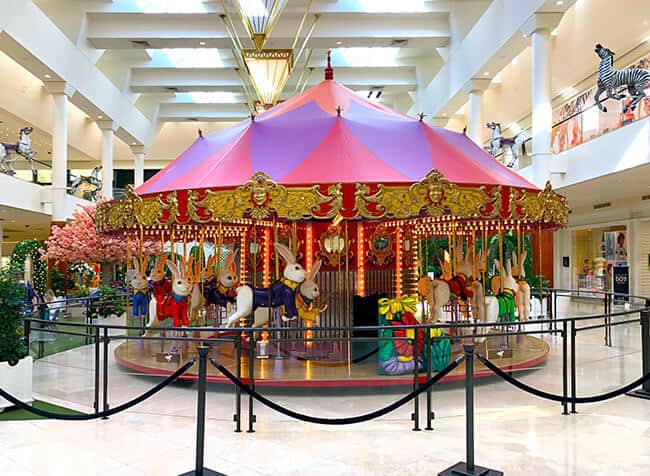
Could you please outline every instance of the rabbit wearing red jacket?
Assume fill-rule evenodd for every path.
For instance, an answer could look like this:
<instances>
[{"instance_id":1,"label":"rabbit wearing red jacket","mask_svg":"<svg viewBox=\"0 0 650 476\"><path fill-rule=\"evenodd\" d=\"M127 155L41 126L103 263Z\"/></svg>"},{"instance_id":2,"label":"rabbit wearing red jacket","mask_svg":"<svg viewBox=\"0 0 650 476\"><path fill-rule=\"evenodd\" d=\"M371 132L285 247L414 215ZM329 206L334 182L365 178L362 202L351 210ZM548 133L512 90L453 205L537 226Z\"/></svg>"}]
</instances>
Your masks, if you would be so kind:
<instances>
[{"instance_id":1,"label":"rabbit wearing red jacket","mask_svg":"<svg viewBox=\"0 0 650 476\"><path fill-rule=\"evenodd\" d=\"M174 327L185 327L189 325L188 313L189 305L189 297L192 291L192 282L184 267L178 267L173 261L166 264L172 273L171 288L171 292L164 301L162 308L162 313L164 318L172 317ZM190 257L190 263L188 267L191 268L192 257Z\"/></svg>"}]
</instances>

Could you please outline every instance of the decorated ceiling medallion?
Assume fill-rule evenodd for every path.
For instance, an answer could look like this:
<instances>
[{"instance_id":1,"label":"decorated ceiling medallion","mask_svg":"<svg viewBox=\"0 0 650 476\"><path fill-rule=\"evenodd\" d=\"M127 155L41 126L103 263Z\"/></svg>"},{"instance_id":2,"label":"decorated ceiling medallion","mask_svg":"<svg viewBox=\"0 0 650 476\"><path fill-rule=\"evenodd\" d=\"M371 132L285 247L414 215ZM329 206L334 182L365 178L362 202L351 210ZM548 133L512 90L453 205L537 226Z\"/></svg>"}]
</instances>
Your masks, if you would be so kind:
<instances>
[{"instance_id":1,"label":"decorated ceiling medallion","mask_svg":"<svg viewBox=\"0 0 650 476\"><path fill-rule=\"evenodd\" d=\"M289 0L232 0L236 6L251 40L257 50L262 50L266 41L270 35L282 12L288 1Z\"/></svg>"},{"instance_id":2,"label":"decorated ceiling medallion","mask_svg":"<svg viewBox=\"0 0 650 476\"><path fill-rule=\"evenodd\" d=\"M246 49L242 51L243 58L251 80L261 104L266 108L270 107L276 104L288 80L292 70L293 64L293 54L291 49L270 49L264 50Z\"/></svg>"}]
</instances>

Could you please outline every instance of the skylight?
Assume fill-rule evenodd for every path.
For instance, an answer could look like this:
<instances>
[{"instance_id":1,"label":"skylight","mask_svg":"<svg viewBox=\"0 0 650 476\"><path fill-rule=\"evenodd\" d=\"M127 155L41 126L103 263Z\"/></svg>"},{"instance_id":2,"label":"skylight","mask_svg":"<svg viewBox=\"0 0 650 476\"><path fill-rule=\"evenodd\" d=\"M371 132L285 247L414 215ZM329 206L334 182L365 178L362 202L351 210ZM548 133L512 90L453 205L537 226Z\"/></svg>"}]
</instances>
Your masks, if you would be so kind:
<instances>
[{"instance_id":1,"label":"skylight","mask_svg":"<svg viewBox=\"0 0 650 476\"><path fill-rule=\"evenodd\" d=\"M135 6L145 13L202 13L206 11L205 5L203 0L135 0Z\"/></svg>"},{"instance_id":2,"label":"skylight","mask_svg":"<svg viewBox=\"0 0 650 476\"><path fill-rule=\"evenodd\" d=\"M360 7L366 12L379 13L397 13L420 12L427 12L426 4L425 0L357 0Z\"/></svg>"},{"instance_id":3,"label":"skylight","mask_svg":"<svg viewBox=\"0 0 650 476\"><path fill-rule=\"evenodd\" d=\"M352 47L350 48L337 48L333 53L333 64L341 66L352 66L361 67L365 66L370 67L395 66L397 56L399 52L399 47ZM343 60L340 62L336 60Z\"/></svg>"},{"instance_id":4,"label":"skylight","mask_svg":"<svg viewBox=\"0 0 650 476\"><path fill-rule=\"evenodd\" d=\"M224 64L218 49L212 48L166 48L158 50L151 50L152 62L155 66L162 67L168 67L172 66L181 68L222 67Z\"/></svg>"}]
</instances>

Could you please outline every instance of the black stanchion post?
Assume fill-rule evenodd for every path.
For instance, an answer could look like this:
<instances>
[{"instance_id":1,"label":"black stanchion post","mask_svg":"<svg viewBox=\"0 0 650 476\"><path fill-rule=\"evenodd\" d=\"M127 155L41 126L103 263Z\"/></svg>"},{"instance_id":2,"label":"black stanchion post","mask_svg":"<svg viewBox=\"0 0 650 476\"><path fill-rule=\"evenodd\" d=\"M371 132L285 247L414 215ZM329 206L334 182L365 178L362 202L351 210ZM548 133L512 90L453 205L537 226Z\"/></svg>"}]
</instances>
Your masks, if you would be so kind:
<instances>
[{"instance_id":1,"label":"black stanchion post","mask_svg":"<svg viewBox=\"0 0 650 476\"><path fill-rule=\"evenodd\" d=\"M250 331L249 338L250 351L249 354L249 371L248 369L249 385L250 389L254 391L255 389L254 374L255 352L255 348L254 335L253 331ZM255 432L254 428L254 424L256 421L256 416L254 413L254 400L252 396L253 395L249 395L249 408L248 423L249 423L247 432L251 433Z\"/></svg>"},{"instance_id":2,"label":"black stanchion post","mask_svg":"<svg viewBox=\"0 0 650 476\"><path fill-rule=\"evenodd\" d=\"M233 418L235 423L236 423L234 432L241 432L241 389L235 385L235 414ZM241 336L236 336L234 343L235 343L236 357L236 375L238 379L241 379L241 359L242 355L241 350Z\"/></svg>"},{"instance_id":3,"label":"black stanchion post","mask_svg":"<svg viewBox=\"0 0 650 476\"><path fill-rule=\"evenodd\" d=\"M104 327L103 338L103 398L103 411L109 411L108 396L108 364L109 354L108 350L109 344L108 328ZM104 417L101 419L106 419L109 417Z\"/></svg>"},{"instance_id":4,"label":"black stanchion post","mask_svg":"<svg viewBox=\"0 0 650 476\"><path fill-rule=\"evenodd\" d=\"M650 372L650 301L647 300L645 305L646 309L640 312L641 330L642 360L642 369L643 375L648 375ZM650 399L650 381L646 381L641 388L628 393L628 395L640 398Z\"/></svg>"},{"instance_id":5,"label":"black stanchion post","mask_svg":"<svg viewBox=\"0 0 650 476\"><path fill-rule=\"evenodd\" d=\"M575 400L576 396L576 384L577 386L576 377L576 333L575 320L573 319L570 326L571 340L571 397ZM572 401L571 404L571 413L573 414L577 413L575 401Z\"/></svg>"},{"instance_id":6,"label":"black stanchion post","mask_svg":"<svg viewBox=\"0 0 650 476\"><path fill-rule=\"evenodd\" d=\"M415 327L414 332L415 337L413 341L414 374L413 391L417 390L419 386L419 342L418 335L419 329ZM413 431L421 431L419 424L419 395L413 399L414 405L414 411L411 418L414 423Z\"/></svg>"},{"instance_id":7,"label":"black stanchion post","mask_svg":"<svg viewBox=\"0 0 650 476\"><path fill-rule=\"evenodd\" d=\"M97 326L95 329L95 341L94 345L95 349L94 381L94 407L95 413L99 413L99 407L100 401L99 397L100 375L100 330Z\"/></svg>"},{"instance_id":8,"label":"black stanchion post","mask_svg":"<svg viewBox=\"0 0 650 476\"><path fill-rule=\"evenodd\" d=\"M432 342L430 332L431 328L427 327L425 330L425 336L424 341L426 350L424 354L426 359L426 367L427 381L431 380L432 376ZM426 392L426 401L427 423L425 430L432 431L432 420L434 416L432 409L432 387L429 387Z\"/></svg>"},{"instance_id":9,"label":"black stanchion post","mask_svg":"<svg viewBox=\"0 0 650 476\"><path fill-rule=\"evenodd\" d=\"M196 451L195 469L182 474L181 476L223 476L222 474L210 469L204 468L205 420L206 394L207 368L207 356L209 351L209 347L201 344L197 349L199 356L198 387L197 404L197 418Z\"/></svg>"},{"instance_id":10,"label":"black stanchion post","mask_svg":"<svg viewBox=\"0 0 650 476\"><path fill-rule=\"evenodd\" d=\"M31 325L31 321L27 318L24 322L24 345L26 346L28 353L30 350L30 341Z\"/></svg>"},{"instance_id":11,"label":"black stanchion post","mask_svg":"<svg viewBox=\"0 0 650 476\"><path fill-rule=\"evenodd\" d=\"M474 361L475 344L464 344L466 375L465 383L466 395L466 462L460 462L438 474L438 476L503 476L504 472L475 465L474 458Z\"/></svg>"},{"instance_id":12,"label":"black stanchion post","mask_svg":"<svg viewBox=\"0 0 650 476\"><path fill-rule=\"evenodd\" d=\"M567 322L565 319L562 323L562 365L563 387L563 396L565 399L563 403L563 410L562 415L568 415L568 404L566 400L568 397L568 363L567 334Z\"/></svg>"}]
</instances>

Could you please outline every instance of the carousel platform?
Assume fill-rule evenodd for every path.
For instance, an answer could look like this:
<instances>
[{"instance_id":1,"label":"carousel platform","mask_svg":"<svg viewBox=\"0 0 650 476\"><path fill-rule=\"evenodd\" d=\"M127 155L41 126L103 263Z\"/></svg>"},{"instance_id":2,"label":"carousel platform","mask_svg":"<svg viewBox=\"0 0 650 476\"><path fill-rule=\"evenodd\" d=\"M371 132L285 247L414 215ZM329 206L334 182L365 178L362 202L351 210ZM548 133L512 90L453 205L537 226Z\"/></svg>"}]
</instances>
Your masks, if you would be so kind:
<instances>
[{"instance_id":1,"label":"carousel platform","mask_svg":"<svg viewBox=\"0 0 650 476\"><path fill-rule=\"evenodd\" d=\"M270 357L265 359L255 359L254 366L255 385L281 388L286 387L376 387L408 385L413 384L413 375L388 376L378 374L377 354L372 355L360 362L317 360L305 359L300 352L287 352L283 358ZM196 343L185 343L173 359L170 356L171 344L158 341L127 341L116 348L115 357L118 364L125 368L146 374L164 377L171 374L181 365L196 354ZM529 336L521 336L520 340L511 346L512 351L501 357L490 355L490 359L498 364L503 371L510 371L532 369L544 362L550 351L550 345L540 338ZM234 373L236 368L236 361L234 343L217 343L212 346L210 356L215 358ZM229 380L209 364L208 369L208 382L230 384ZM455 381L464 379L465 369L463 363L441 381ZM241 370L242 380L248 381L249 360L247 355L242 355ZM494 374L477 361L475 371L475 377L487 377ZM198 368L196 364L182 379L196 380ZM489 351L486 344L477 344L477 351L485 354ZM454 346L453 359L459 354L458 346ZM427 380L424 371L420 376L421 383Z\"/></svg>"}]
</instances>

